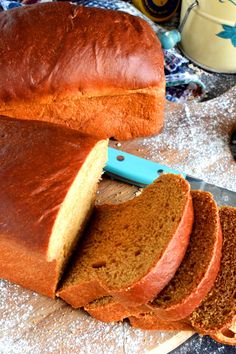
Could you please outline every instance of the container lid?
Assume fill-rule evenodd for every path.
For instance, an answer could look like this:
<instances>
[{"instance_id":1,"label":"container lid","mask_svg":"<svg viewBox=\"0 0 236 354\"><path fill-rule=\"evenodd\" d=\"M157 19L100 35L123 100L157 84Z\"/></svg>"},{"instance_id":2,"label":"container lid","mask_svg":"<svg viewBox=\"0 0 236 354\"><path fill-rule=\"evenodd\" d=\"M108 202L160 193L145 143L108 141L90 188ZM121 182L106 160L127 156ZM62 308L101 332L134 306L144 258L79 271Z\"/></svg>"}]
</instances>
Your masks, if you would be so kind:
<instances>
[{"instance_id":1,"label":"container lid","mask_svg":"<svg viewBox=\"0 0 236 354\"><path fill-rule=\"evenodd\" d=\"M222 24L229 22L236 24L236 0L198 0L199 6L194 9L199 12L204 16L211 17L212 17L212 19L216 20ZM183 2L186 1L190 6L193 2L193 0L183 0Z\"/></svg>"}]
</instances>

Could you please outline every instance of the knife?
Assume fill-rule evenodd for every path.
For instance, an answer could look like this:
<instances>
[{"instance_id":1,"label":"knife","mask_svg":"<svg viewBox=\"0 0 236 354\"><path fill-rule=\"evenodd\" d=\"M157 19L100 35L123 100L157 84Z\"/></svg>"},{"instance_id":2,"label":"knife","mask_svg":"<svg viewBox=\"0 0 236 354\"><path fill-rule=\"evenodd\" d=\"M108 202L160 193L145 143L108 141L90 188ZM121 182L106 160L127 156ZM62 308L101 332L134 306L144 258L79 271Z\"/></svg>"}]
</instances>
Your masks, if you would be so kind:
<instances>
[{"instance_id":1,"label":"knife","mask_svg":"<svg viewBox=\"0 0 236 354\"><path fill-rule=\"evenodd\" d=\"M202 180L188 175L183 172L179 171L153 161L138 157L120 150L109 147L108 150L108 161L104 169L106 173L111 177L136 186L144 187L150 184L163 173L181 174L190 184L192 190L202 190L207 191L213 194L214 198L219 206L226 205L230 205L236 207L236 192L208 183Z\"/></svg>"}]
</instances>

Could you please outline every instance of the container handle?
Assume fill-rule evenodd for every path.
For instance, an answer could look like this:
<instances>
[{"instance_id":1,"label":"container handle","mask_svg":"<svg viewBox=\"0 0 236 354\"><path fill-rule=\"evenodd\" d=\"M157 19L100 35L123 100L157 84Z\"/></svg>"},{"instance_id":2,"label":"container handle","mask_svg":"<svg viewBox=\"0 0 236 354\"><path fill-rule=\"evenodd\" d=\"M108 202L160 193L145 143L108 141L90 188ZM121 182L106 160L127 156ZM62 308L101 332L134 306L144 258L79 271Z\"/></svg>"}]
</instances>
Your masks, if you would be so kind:
<instances>
[{"instance_id":1,"label":"container handle","mask_svg":"<svg viewBox=\"0 0 236 354\"><path fill-rule=\"evenodd\" d=\"M189 16L189 15L193 8L194 8L199 5L199 4L198 0L194 0L192 4L190 5L189 6L187 9L183 19L178 29L180 33L182 32L185 24Z\"/></svg>"}]
</instances>

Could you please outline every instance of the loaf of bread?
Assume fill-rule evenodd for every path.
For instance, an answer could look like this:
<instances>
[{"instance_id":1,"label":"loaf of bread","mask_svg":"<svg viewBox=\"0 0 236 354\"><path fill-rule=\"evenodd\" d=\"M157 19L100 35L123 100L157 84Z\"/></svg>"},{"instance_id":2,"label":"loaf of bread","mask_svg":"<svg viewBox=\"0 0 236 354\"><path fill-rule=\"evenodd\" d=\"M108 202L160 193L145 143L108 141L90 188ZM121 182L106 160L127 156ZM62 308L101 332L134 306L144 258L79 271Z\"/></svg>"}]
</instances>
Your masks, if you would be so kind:
<instances>
[{"instance_id":1,"label":"loaf of bread","mask_svg":"<svg viewBox=\"0 0 236 354\"><path fill-rule=\"evenodd\" d=\"M118 320L122 320L127 317L134 316L139 317L135 324L143 322L150 327L152 322L152 329L159 329L160 324L160 320L170 322L184 319L190 315L205 297L212 287L218 273L220 265L222 242L222 236L220 224L218 208L211 194L203 191L191 191L194 210L194 222L189 244L184 258L175 275L167 285L151 303L141 307L127 307L112 298L98 299L85 307L86 311L96 318L108 322L113 322ZM150 316L142 316L148 314L151 310ZM156 314L157 320L154 319Z\"/></svg>"},{"instance_id":2,"label":"loaf of bread","mask_svg":"<svg viewBox=\"0 0 236 354\"><path fill-rule=\"evenodd\" d=\"M100 137L113 137L117 139L127 139L155 134L159 132L163 125L163 116L165 97L165 85L163 55L160 43L151 27L142 19L122 12L77 6L64 2L55 2L27 6L0 13L0 72L0 114L16 118L46 121L65 125L74 129Z\"/></svg>"},{"instance_id":3,"label":"loaf of bread","mask_svg":"<svg viewBox=\"0 0 236 354\"><path fill-rule=\"evenodd\" d=\"M93 207L98 182L107 157L107 141L98 139L67 128L44 122L26 121L0 117L0 259L0 277L17 283L27 288L47 296L54 297L56 288L65 266L78 238Z\"/></svg>"},{"instance_id":4,"label":"loaf of bread","mask_svg":"<svg viewBox=\"0 0 236 354\"><path fill-rule=\"evenodd\" d=\"M174 275L184 256L188 244L193 222L193 208L189 184L181 176L166 174L160 177L151 185L146 188L140 196L119 205L104 205L96 208L83 241L75 257L74 262L58 292L59 296L74 307L81 307L102 296L112 295L122 302L132 306L145 304L164 288Z\"/></svg>"}]
</instances>

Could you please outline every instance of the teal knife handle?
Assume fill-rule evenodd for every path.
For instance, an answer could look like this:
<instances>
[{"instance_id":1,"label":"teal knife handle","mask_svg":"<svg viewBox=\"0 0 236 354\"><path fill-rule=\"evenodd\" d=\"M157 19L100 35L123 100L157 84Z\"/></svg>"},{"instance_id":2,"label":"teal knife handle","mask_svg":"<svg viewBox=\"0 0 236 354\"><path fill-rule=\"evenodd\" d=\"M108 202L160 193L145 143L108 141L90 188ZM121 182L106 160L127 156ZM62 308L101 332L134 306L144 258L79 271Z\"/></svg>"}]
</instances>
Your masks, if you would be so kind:
<instances>
[{"instance_id":1,"label":"teal knife handle","mask_svg":"<svg viewBox=\"0 0 236 354\"><path fill-rule=\"evenodd\" d=\"M108 147L108 161L105 167L105 171L113 175L121 177L126 180L135 182L141 185L147 185L152 183L156 179L163 173L181 174L186 179L186 174L168 167L164 165L142 158L136 156L117 149L112 148Z\"/></svg>"}]
</instances>

